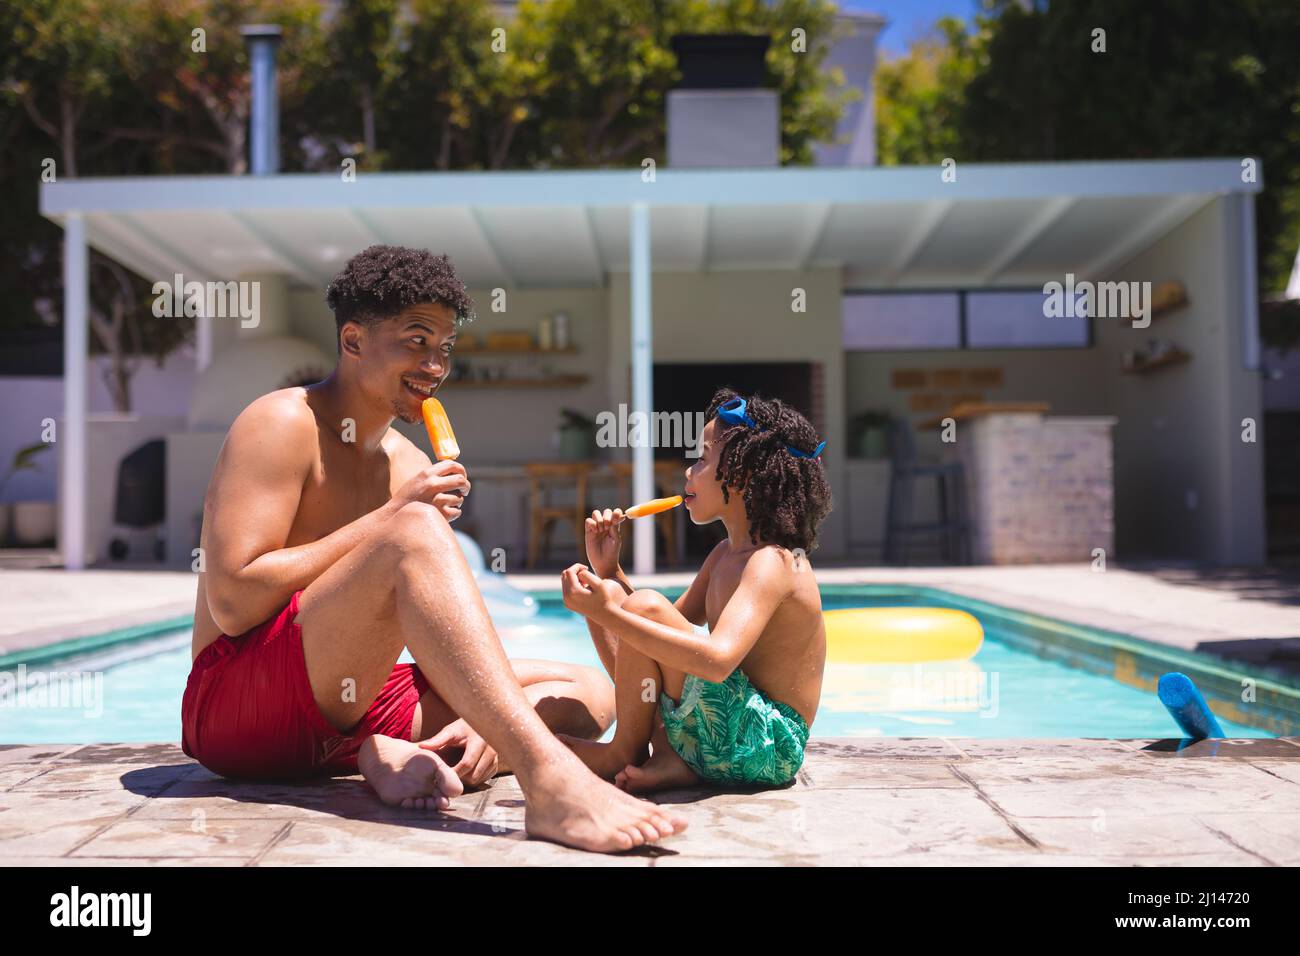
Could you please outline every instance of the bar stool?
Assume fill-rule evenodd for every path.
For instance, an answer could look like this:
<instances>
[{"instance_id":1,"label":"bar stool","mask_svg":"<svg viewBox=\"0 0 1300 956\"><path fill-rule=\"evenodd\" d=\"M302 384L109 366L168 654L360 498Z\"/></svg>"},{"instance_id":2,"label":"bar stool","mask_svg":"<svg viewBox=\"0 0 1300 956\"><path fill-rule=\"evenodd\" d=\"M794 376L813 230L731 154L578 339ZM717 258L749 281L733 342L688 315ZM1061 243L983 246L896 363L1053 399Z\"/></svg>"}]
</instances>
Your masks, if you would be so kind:
<instances>
[{"instance_id":1,"label":"bar stool","mask_svg":"<svg viewBox=\"0 0 1300 956\"><path fill-rule=\"evenodd\" d=\"M549 557L552 527L556 521L571 522L580 560L585 561L585 519L587 515L587 491L592 465L590 461L572 462L548 462L528 462L524 467L529 482L528 515L529 532L526 565L529 570L535 567L539 556ZM558 503L552 499L552 493L572 490L574 497L573 503Z\"/></svg>"},{"instance_id":2,"label":"bar stool","mask_svg":"<svg viewBox=\"0 0 1300 956\"><path fill-rule=\"evenodd\" d=\"M910 541L914 535L941 534L943 560L949 563L970 564L970 525L967 506L964 467L961 462L925 463L918 460L911 428L905 421L893 420L890 426L890 447L891 471L884 553L886 564L907 564ZM938 496L938 521L929 523L912 521L915 481L935 479Z\"/></svg>"},{"instance_id":3,"label":"bar stool","mask_svg":"<svg viewBox=\"0 0 1300 956\"><path fill-rule=\"evenodd\" d=\"M656 498L678 493L684 482L684 467L680 462L663 460L654 462L654 485ZM671 568L679 565L677 524L679 508L654 516L655 525L663 534L667 563ZM633 466L627 462L615 462L609 467L616 480L621 507L626 508L635 503L630 500ZM620 562L626 558L632 535L624 534L621 545Z\"/></svg>"}]
</instances>

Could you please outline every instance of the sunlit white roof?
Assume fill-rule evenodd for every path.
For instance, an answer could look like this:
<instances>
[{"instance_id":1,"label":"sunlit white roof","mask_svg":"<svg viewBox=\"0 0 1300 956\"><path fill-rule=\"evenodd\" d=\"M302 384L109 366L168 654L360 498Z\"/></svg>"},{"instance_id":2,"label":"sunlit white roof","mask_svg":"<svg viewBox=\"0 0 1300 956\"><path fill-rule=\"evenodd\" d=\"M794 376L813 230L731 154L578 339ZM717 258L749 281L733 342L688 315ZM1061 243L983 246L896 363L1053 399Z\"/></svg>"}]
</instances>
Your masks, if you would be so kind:
<instances>
[{"instance_id":1,"label":"sunlit white roof","mask_svg":"<svg viewBox=\"0 0 1300 956\"><path fill-rule=\"evenodd\" d=\"M957 165L955 181L945 182L938 167L657 170L652 182L640 170L416 173L359 173L352 183L330 174L79 179L43 185L41 212L56 222L75 210L86 215L88 242L152 280L181 272L189 279L226 279L250 272L282 271L303 285L322 286L355 251L377 242L419 246L447 253L470 285L523 287L599 285L609 272L627 270L630 207L645 202L651 212L653 269L662 272L839 266L854 287L1009 286L1036 284L1062 275L1097 276L1138 253L1219 195L1262 189L1262 182L1244 182L1242 159Z\"/></svg>"}]
</instances>

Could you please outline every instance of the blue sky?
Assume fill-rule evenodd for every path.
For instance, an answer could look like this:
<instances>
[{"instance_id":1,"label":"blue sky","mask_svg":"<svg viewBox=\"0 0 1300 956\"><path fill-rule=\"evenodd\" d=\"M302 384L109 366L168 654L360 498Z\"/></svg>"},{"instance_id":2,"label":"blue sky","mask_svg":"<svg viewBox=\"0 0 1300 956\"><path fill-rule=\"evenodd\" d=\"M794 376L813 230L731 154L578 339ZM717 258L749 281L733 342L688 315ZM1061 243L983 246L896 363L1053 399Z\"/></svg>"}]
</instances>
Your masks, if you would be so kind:
<instances>
[{"instance_id":1,"label":"blue sky","mask_svg":"<svg viewBox=\"0 0 1300 956\"><path fill-rule=\"evenodd\" d=\"M923 33L939 18L946 15L952 15L971 22L979 6L978 0L840 0L840 8L848 10L857 10L881 14L890 22L879 38L879 48L890 56L905 53L913 38Z\"/></svg>"}]
</instances>

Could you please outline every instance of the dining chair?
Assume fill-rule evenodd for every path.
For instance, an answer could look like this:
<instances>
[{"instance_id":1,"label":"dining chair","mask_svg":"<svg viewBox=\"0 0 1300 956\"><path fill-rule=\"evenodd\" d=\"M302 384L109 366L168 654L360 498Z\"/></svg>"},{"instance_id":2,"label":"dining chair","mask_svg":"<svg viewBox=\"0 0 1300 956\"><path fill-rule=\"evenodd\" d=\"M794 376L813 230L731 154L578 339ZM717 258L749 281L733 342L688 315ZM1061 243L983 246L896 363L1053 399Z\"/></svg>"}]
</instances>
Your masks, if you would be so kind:
<instances>
[{"instance_id":1,"label":"dining chair","mask_svg":"<svg viewBox=\"0 0 1300 956\"><path fill-rule=\"evenodd\" d=\"M525 463L524 469L529 480L528 519L529 530L526 567L534 569L539 558L549 557L552 527L558 522L569 523L573 532L580 560L586 561L584 521L587 515L588 487L593 465L591 461L572 461L566 462L545 461ZM573 495L571 501L561 500L569 494Z\"/></svg>"}]
</instances>

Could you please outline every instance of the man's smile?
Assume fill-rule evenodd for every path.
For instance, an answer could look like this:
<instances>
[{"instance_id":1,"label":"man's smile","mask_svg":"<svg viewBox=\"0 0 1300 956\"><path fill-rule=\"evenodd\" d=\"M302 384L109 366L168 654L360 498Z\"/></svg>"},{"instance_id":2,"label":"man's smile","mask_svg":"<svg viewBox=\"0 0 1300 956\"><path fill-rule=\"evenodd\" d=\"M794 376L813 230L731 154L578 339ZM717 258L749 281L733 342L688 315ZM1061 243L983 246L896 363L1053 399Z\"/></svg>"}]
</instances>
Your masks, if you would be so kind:
<instances>
[{"instance_id":1,"label":"man's smile","mask_svg":"<svg viewBox=\"0 0 1300 956\"><path fill-rule=\"evenodd\" d=\"M424 380L407 377L403 377L402 382L405 388L422 400L433 395L438 383Z\"/></svg>"}]
</instances>

